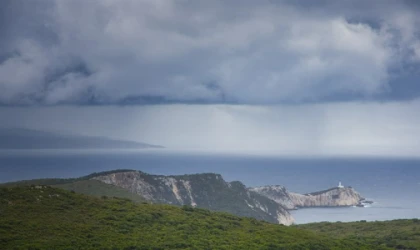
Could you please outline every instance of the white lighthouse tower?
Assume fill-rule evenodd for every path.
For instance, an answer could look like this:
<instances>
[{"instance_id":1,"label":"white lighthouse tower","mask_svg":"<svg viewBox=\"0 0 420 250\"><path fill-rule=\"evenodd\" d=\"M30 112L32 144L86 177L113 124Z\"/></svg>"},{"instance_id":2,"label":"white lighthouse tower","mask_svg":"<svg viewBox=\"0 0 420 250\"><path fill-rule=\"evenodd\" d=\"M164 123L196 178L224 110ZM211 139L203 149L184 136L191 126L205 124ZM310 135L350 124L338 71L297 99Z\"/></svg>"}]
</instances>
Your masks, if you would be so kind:
<instances>
[{"instance_id":1,"label":"white lighthouse tower","mask_svg":"<svg viewBox=\"0 0 420 250\"><path fill-rule=\"evenodd\" d=\"M339 188L344 188L344 187L340 181L338 187Z\"/></svg>"}]
</instances>

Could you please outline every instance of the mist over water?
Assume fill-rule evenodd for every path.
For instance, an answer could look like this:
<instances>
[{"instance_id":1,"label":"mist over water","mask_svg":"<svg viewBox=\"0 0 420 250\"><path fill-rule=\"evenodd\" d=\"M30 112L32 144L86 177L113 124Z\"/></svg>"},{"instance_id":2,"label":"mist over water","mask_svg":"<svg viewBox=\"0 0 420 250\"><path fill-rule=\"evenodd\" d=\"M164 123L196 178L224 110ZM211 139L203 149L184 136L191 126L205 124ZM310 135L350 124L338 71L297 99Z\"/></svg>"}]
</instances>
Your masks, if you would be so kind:
<instances>
[{"instance_id":1,"label":"mist over water","mask_svg":"<svg viewBox=\"0 0 420 250\"><path fill-rule=\"evenodd\" d=\"M228 154L197 152L184 152L165 150L120 151L0 151L0 182L6 182L26 179L59 177L63 178L78 177L95 172L117 169L131 169L140 170L150 174L177 175L210 172L222 174L226 181L239 180L248 186L273 185L277 184L286 186L292 192L306 193L325 189L336 186L340 180L345 186L352 186L363 196L376 202L372 206L364 208L309 208L292 211L297 223L304 223L322 221L329 221L386 220L404 218L420 218L420 159L340 158L288 158L280 156L264 155Z\"/></svg>"}]
</instances>

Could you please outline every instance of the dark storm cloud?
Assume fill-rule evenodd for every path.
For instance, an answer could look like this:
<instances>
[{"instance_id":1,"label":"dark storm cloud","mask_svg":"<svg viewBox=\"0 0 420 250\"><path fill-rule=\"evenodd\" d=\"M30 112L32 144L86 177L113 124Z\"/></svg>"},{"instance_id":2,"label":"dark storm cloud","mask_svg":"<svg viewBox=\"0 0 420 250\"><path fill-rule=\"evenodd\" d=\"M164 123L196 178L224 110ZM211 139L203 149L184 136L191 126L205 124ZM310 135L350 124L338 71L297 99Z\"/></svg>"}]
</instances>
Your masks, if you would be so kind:
<instances>
[{"instance_id":1,"label":"dark storm cloud","mask_svg":"<svg viewBox=\"0 0 420 250\"><path fill-rule=\"evenodd\" d=\"M92 1L7 0L2 2L0 13L0 105L107 104L216 103L261 104L343 101L360 100L381 100L411 99L419 97L420 91L416 80L420 75L418 65L420 61L419 18L419 4L415 1L331 1L327 0L317 1L154 1L150 0Z\"/></svg>"}]
</instances>

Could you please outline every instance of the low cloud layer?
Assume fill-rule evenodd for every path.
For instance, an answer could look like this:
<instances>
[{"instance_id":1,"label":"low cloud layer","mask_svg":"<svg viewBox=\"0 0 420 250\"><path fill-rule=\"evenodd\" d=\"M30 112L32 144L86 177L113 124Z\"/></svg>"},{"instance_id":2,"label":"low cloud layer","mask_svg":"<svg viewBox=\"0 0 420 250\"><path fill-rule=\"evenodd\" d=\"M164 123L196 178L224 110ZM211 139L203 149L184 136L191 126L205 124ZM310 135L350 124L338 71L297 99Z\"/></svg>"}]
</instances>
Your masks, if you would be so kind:
<instances>
[{"instance_id":1,"label":"low cloud layer","mask_svg":"<svg viewBox=\"0 0 420 250\"><path fill-rule=\"evenodd\" d=\"M122 0L86 1L82 0L66 1L39 0L35 1L7 0L1 3L0 40L0 105L107 104L202 103L266 104L339 101L348 100L405 100L420 97L420 87L416 81L420 74L419 5L414 1L381 0L372 1L252 1Z\"/></svg>"},{"instance_id":2,"label":"low cloud layer","mask_svg":"<svg viewBox=\"0 0 420 250\"><path fill-rule=\"evenodd\" d=\"M73 107L54 106L50 107L0 107L1 127L25 127L47 131L55 131L76 134L103 136L141 141L166 146L168 150L181 149L219 150L224 153L239 152L293 156L365 156L388 157L419 157L420 147L420 118L417 114L420 107L420 100L411 102L389 102L385 104L350 102L346 103L274 106L236 105L154 105L115 107L117 106Z\"/></svg>"}]
</instances>

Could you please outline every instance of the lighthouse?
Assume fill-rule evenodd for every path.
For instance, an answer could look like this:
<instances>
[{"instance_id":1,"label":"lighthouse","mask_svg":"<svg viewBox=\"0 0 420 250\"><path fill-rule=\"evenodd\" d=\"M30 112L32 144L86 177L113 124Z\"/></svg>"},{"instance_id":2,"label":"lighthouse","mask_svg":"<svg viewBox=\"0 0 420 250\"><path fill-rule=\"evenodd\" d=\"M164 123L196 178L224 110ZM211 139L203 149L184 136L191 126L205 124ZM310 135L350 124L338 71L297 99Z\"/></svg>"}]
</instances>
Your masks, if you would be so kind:
<instances>
[{"instance_id":1,"label":"lighthouse","mask_svg":"<svg viewBox=\"0 0 420 250\"><path fill-rule=\"evenodd\" d=\"M340 181L338 187L339 188L344 188L344 187Z\"/></svg>"}]
</instances>

